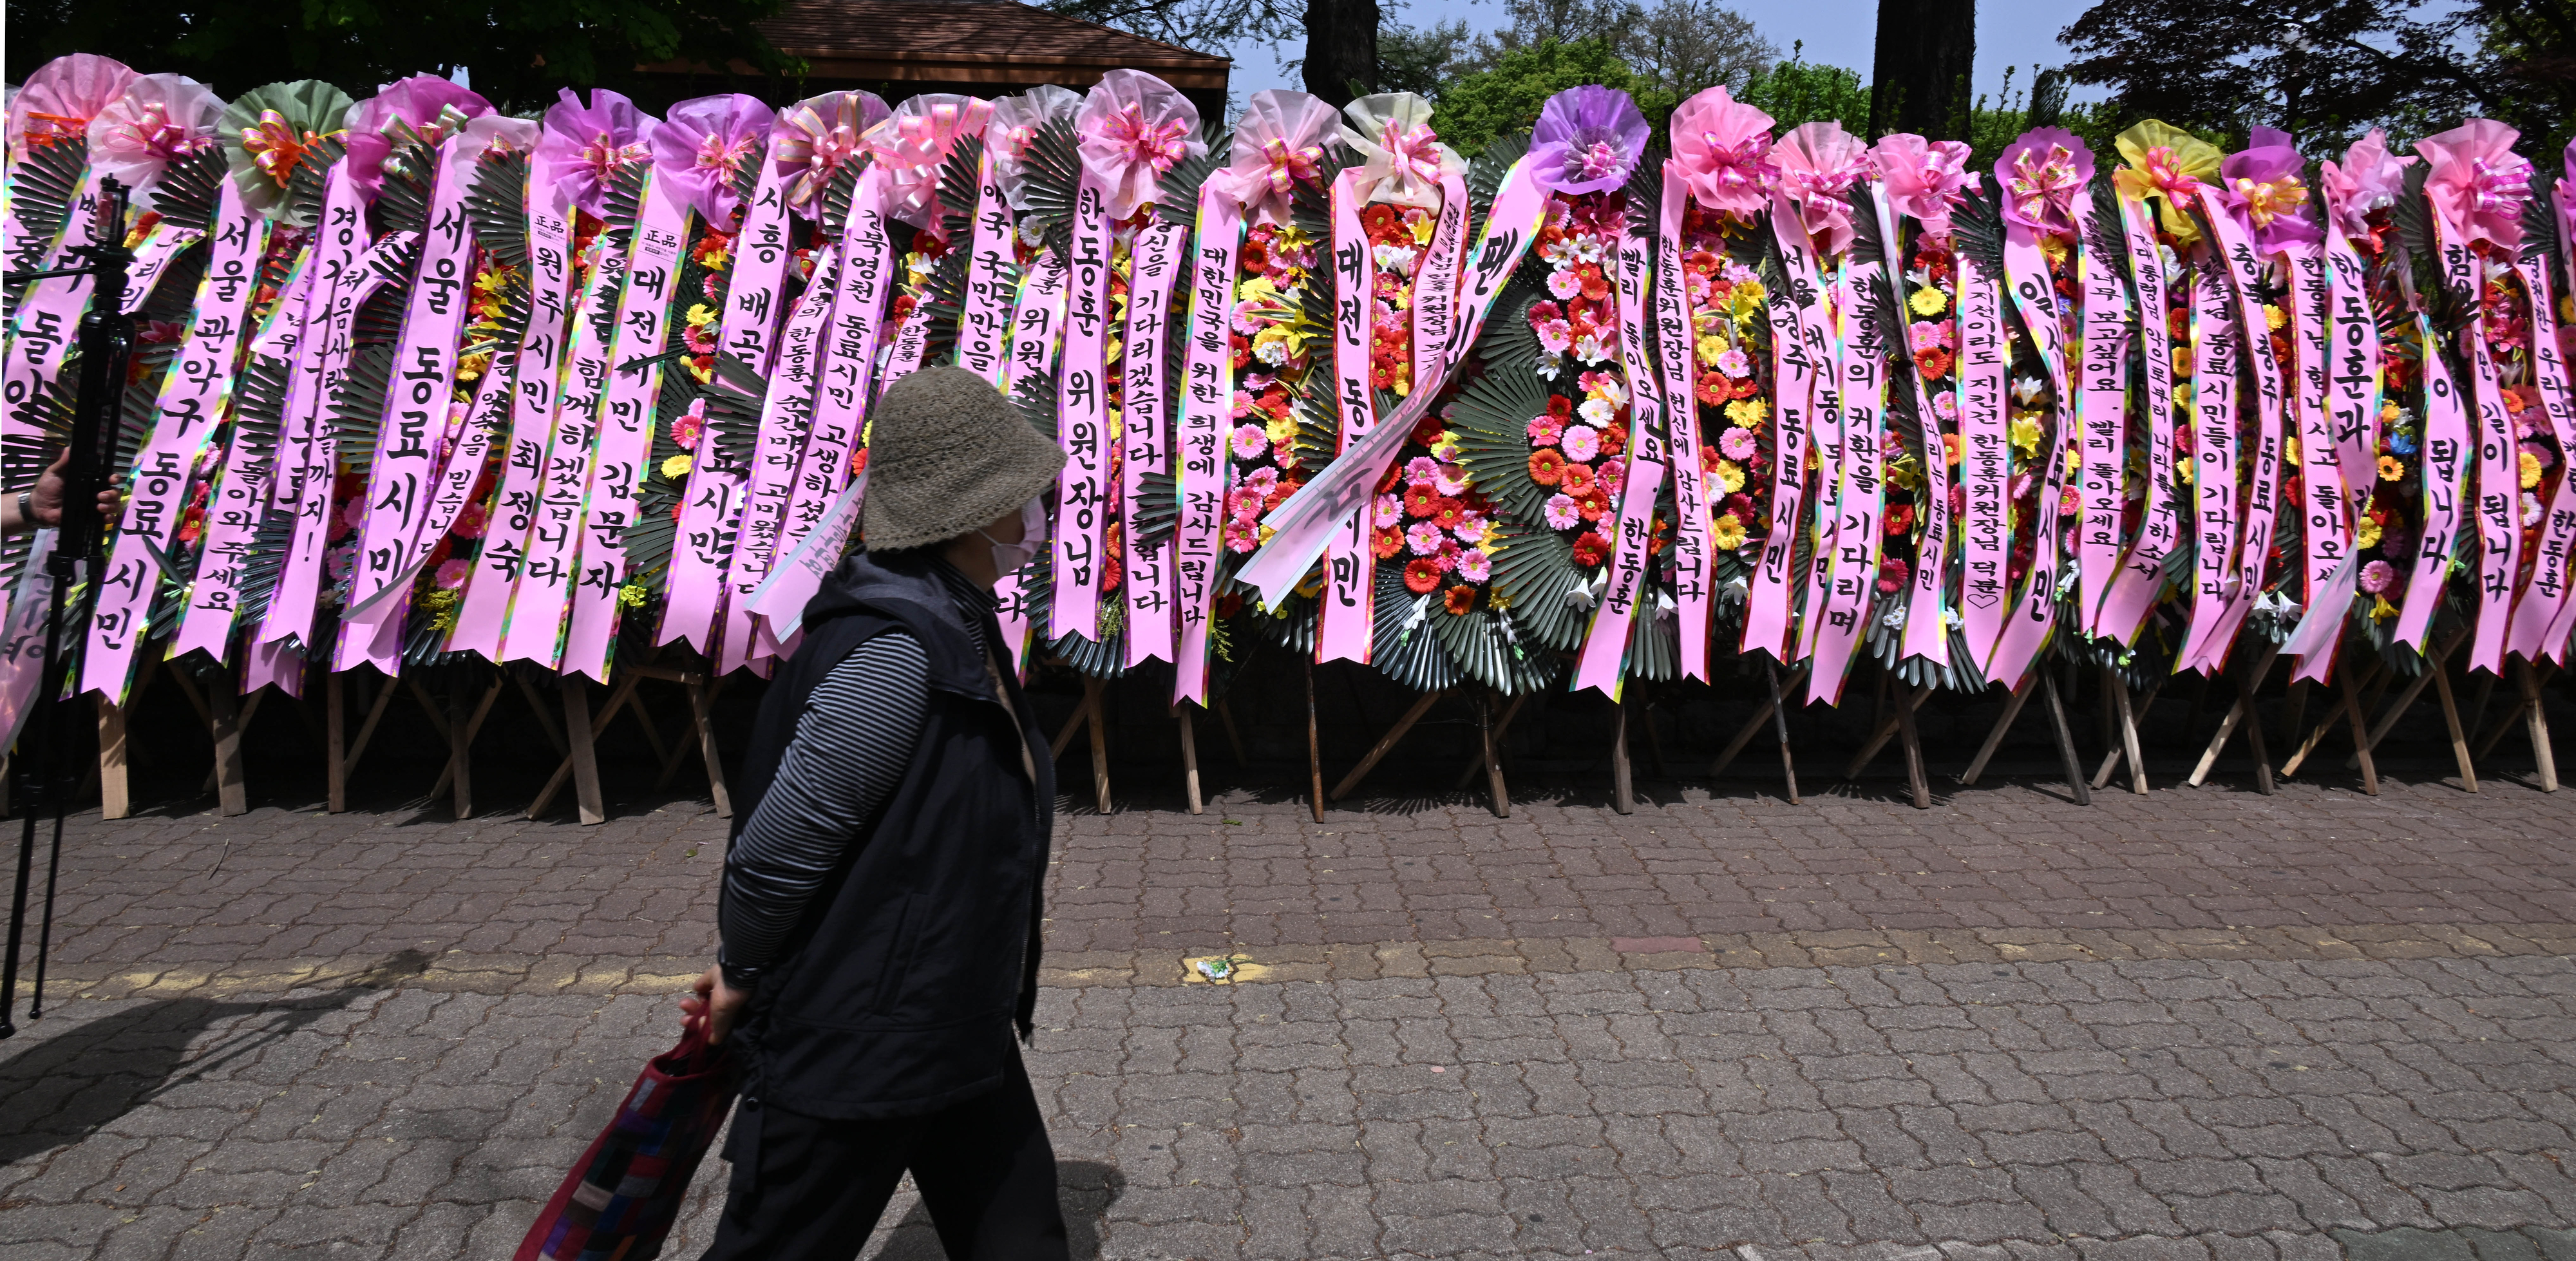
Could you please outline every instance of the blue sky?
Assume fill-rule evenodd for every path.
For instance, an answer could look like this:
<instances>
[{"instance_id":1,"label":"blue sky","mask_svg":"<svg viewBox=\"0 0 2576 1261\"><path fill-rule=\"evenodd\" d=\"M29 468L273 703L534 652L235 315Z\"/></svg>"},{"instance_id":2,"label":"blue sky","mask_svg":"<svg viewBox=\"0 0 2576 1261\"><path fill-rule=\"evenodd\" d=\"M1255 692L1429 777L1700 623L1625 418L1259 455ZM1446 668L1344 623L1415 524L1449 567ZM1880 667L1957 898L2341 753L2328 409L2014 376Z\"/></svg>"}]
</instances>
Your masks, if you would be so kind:
<instances>
[{"instance_id":1,"label":"blue sky","mask_svg":"<svg viewBox=\"0 0 2576 1261\"><path fill-rule=\"evenodd\" d=\"M1786 57L1794 41L1804 41L1806 59L1856 69L1867 79L1873 62L1876 0L1745 0L1735 4ZM2088 6L2075 0L1984 0L1979 5L1975 81L1978 92L1997 92L2006 64L2018 65L2015 86L2028 84L2031 64L2058 65L2069 59L2054 35ZM1291 46L1276 51L1249 40L1231 50L1236 62L1231 88L1238 98L1271 87L1303 87L1280 72L1279 63L1299 57L1303 49ZM1504 12L1498 0L1409 0L1398 15L1409 26L1464 19L1473 30L1501 27ZM2078 100L2099 96L2100 89L2078 89Z\"/></svg>"}]
</instances>

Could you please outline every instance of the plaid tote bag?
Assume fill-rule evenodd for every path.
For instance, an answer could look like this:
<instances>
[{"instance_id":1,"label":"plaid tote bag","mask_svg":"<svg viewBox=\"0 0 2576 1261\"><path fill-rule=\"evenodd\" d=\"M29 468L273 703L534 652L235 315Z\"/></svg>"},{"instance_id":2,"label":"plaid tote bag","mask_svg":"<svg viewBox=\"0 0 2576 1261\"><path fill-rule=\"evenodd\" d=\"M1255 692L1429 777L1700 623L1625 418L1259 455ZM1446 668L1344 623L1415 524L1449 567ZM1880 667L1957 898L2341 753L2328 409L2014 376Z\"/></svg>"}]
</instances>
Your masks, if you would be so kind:
<instances>
[{"instance_id":1,"label":"plaid tote bag","mask_svg":"<svg viewBox=\"0 0 2576 1261\"><path fill-rule=\"evenodd\" d=\"M515 1255L515 1261L636 1261L657 1256L687 1194L692 1177L721 1128L738 1090L738 1072L729 1048L708 1045L700 1019L689 1018L678 1046L650 1060L607 1128L590 1145L536 1219Z\"/></svg>"}]
</instances>

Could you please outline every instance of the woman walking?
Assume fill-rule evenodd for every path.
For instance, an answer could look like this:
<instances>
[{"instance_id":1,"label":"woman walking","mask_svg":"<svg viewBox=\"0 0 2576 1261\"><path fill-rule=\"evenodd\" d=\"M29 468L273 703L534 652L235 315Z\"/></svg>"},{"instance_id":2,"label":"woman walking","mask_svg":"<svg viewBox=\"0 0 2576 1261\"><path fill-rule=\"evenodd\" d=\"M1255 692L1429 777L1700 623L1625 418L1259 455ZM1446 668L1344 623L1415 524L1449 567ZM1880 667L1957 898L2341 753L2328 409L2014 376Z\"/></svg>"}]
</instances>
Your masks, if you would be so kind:
<instances>
[{"instance_id":1,"label":"woman walking","mask_svg":"<svg viewBox=\"0 0 2576 1261\"><path fill-rule=\"evenodd\" d=\"M1044 527L1043 501L1065 459L987 382L962 368L932 368L892 383L874 411L860 550L830 575L803 615L804 641L770 684L747 752L720 903L720 957L685 1006L708 1017L713 1038L737 1037L747 1076L724 1154L733 1174L709 1259L856 1258L904 1171L910 1170L949 1257L959 1261L1066 1257L1052 1148L1015 1040L1030 1035L1054 791L1050 762L1001 644L991 589L1037 550Z\"/></svg>"}]
</instances>

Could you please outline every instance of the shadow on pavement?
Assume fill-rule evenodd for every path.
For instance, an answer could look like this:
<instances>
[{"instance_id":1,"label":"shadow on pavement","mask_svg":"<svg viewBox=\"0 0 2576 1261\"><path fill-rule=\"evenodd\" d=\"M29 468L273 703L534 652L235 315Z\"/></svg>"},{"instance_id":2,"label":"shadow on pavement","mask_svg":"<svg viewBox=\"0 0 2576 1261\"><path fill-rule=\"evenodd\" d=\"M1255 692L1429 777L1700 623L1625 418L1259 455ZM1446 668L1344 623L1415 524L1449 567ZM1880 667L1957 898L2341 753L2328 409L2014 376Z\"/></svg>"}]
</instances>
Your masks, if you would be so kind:
<instances>
[{"instance_id":1,"label":"shadow on pavement","mask_svg":"<svg viewBox=\"0 0 2576 1261\"><path fill-rule=\"evenodd\" d=\"M406 949L331 990L294 999L226 1001L188 997L147 1002L89 1021L0 1062L0 1165L81 1140L153 1100L241 1060L343 1008L362 995L424 972L432 959L423 952ZM220 1025L230 1026L214 1040L200 1044L201 1035Z\"/></svg>"},{"instance_id":2,"label":"shadow on pavement","mask_svg":"<svg viewBox=\"0 0 2576 1261\"><path fill-rule=\"evenodd\" d=\"M1095 1161L1059 1160L1059 1198L1068 1233L1068 1252L1073 1261L1096 1261L1101 1251L1100 1226L1107 1210L1124 1189L1124 1178L1115 1167ZM892 1230L873 1261L943 1261L946 1256L926 1208L918 1202Z\"/></svg>"}]
</instances>

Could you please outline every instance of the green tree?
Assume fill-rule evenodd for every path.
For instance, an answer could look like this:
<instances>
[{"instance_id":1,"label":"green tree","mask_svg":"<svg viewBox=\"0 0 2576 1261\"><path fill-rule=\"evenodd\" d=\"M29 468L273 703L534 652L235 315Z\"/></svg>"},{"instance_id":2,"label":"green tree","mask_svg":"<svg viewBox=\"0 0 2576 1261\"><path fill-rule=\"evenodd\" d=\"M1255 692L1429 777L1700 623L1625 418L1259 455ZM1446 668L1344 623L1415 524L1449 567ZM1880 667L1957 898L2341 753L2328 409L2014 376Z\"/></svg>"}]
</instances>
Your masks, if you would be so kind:
<instances>
[{"instance_id":1,"label":"green tree","mask_svg":"<svg viewBox=\"0 0 2576 1261\"><path fill-rule=\"evenodd\" d=\"M8 0L7 74L14 82L57 55L79 51L109 55L146 73L173 72L194 76L228 98L270 81L319 77L363 99L382 82L423 72L468 71L474 89L503 107L541 107L559 86L630 86L640 65L682 61L739 73L776 76L802 70L753 25L785 8L785 0L578 0L289 0L285 4L226 0L182 6L100 4L92 0Z\"/></svg>"},{"instance_id":2,"label":"green tree","mask_svg":"<svg viewBox=\"0 0 2576 1261\"><path fill-rule=\"evenodd\" d=\"M1437 98L1433 126L1441 138L1469 156L1480 151L1494 138L1532 126L1549 97L1575 86L1594 84L1630 91L1651 120L1668 115L1675 101L1651 89L1640 95L1635 74L1602 40L1586 39L1570 43L1546 41L1500 53L1489 68L1458 76Z\"/></svg>"},{"instance_id":3,"label":"green tree","mask_svg":"<svg viewBox=\"0 0 2576 1261\"><path fill-rule=\"evenodd\" d=\"M1435 102L1460 70L1473 41L1464 19L1417 28L1407 26L1390 18L1382 22L1377 38L1377 91L1411 91Z\"/></svg>"},{"instance_id":4,"label":"green tree","mask_svg":"<svg viewBox=\"0 0 2576 1261\"><path fill-rule=\"evenodd\" d=\"M1739 93L1739 99L1770 113L1781 131L1812 121L1836 121L1855 136L1866 136L1870 118L1872 93L1855 70L1803 61L1803 41L1793 44L1793 57L1752 78Z\"/></svg>"}]
</instances>

